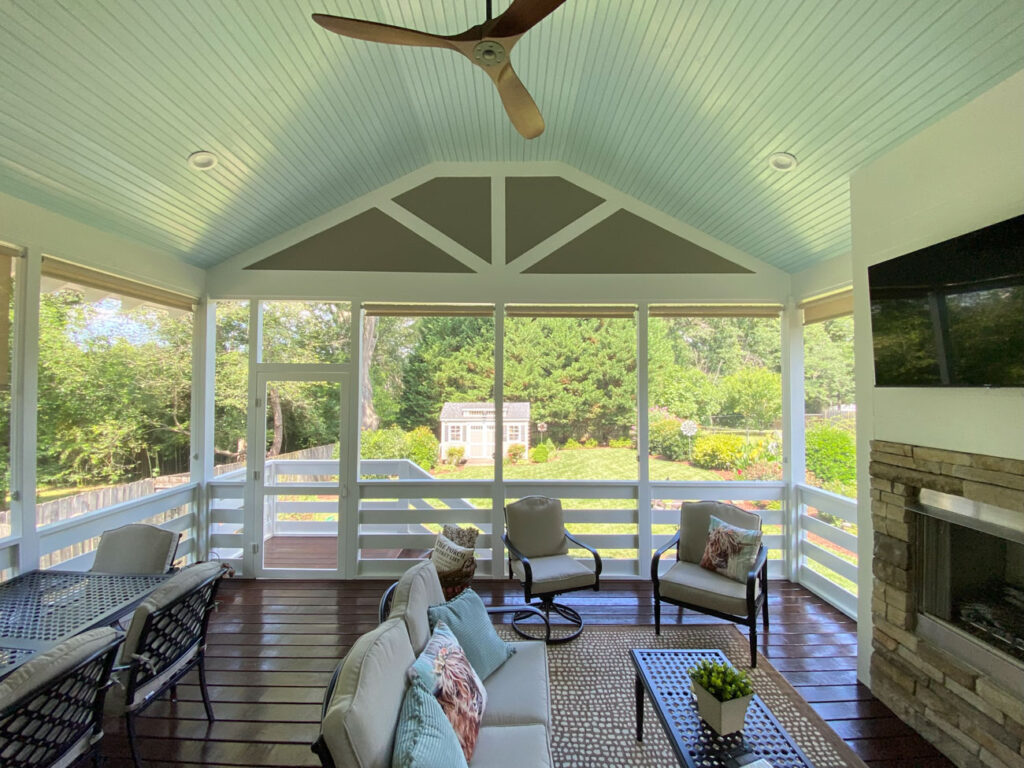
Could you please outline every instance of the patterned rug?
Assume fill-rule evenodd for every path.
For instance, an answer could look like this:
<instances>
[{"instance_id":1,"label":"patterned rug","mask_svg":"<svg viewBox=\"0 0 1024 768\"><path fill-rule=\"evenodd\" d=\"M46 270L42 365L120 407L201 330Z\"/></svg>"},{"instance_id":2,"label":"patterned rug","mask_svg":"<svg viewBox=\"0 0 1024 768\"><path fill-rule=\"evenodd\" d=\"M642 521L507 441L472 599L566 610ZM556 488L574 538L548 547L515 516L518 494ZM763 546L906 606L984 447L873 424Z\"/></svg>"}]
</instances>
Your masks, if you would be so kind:
<instances>
[{"instance_id":1,"label":"patterned rug","mask_svg":"<svg viewBox=\"0 0 1024 768\"><path fill-rule=\"evenodd\" d=\"M645 695L644 740L641 744L635 740L634 668L628 654L631 648L720 648L739 669L749 664L749 641L732 625L663 626L661 636L656 636L652 627L588 625L577 640L548 648L553 720L552 747L558 768L612 768L642 766L664 768L679 765L654 710ZM759 654L758 667L749 671L756 692L816 768L867 768L863 763L768 662ZM499 632L509 640L517 638L508 627L500 627Z\"/></svg>"}]
</instances>

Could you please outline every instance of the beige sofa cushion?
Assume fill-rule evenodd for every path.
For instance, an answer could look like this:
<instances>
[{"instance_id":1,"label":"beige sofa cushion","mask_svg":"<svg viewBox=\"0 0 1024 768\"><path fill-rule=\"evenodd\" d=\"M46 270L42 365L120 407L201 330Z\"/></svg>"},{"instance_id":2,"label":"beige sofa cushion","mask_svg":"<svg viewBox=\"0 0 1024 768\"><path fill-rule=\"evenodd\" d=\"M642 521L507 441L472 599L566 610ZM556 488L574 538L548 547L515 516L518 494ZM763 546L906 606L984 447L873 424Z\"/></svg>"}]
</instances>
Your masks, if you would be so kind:
<instances>
[{"instance_id":1,"label":"beige sofa cushion","mask_svg":"<svg viewBox=\"0 0 1024 768\"><path fill-rule=\"evenodd\" d=\"M531 558L564 554L568 552L568 541L565 536L561 500L538 496L529 496L506 506L505 513L509 539L514 547L525 556Z\"/></svg>"},{"instance_id":2,"label":"beige sofa cushion","mask_svg":"<svg viewBox=\"0 0 1024 768\"><path fill-rule=\"evenodd\" d=\"M402 618L408 629L409 638L416 656L421 653L431 634L427 610L430 606L444 603L445 599L434 564L428 560L417 564L407 570L400 579L395 590L389 618Z\"/></svg>"},{"instance_id":3,"label":"beige sofa cushion","mask_svg":"<svg viewBox=\"0 0 1024 768\"><path fill-rule=\"evenodd\" d=\"M665 597L734 615L747 616L746 586L725 576L703 568L696 564L682 561L678 561L664 574L660 577L660 594ZM757 581L755 588L755 599L760 591L760 585Z\"/></svg>"},{"instance_id":4,"label":"beige sofa cushion","mask_svg":"<svg viewBox=\"0 0 1024 768\"><path fill-rule=\"evenodd\" d=\"M558 555L547 557L529 557L533 580L531 589L534 594L562 591L595 584L596 577L593 568L567 555ZM521 581L525 581L525 570L521 561L512 559L512 570Z\"/></svg>"},{"instance_id":5,"label":"beige sofa cushion","mask_svg":"<svg viewBox=\"0 0 1024 768\"><path fill-rule=\"evenodd\" d=\"M476 749L469 764L470 768L551 768L553 764L548 730L542 725L510 725L482 727Z\"/></svg>"},{"instance_id":6,"label":"beige sofa cushion","mask_svg":"<svg viewBox=\"0 0 1024 768\"><path fill-rule=\"evenodd\" d=\"M415 659L405 622L399 618L388 620L357 640L345 657L322 723L322 735L336 765L357 768L390 768L395 732L406 687L406 672Z\"/></svg>"},{"instance_id":7,"label":"beige sofa cushion","mask_svg":"<svg viewBox=\"0 0 1024 768\"><path fill-rule=\"evenodd\" d=\"M541 724L547 729L551 726L550 701L546 643L538 641L513 642L516 652L484 681L488 702L482 721L482 726Z\"/></svg>"}]
</instances>

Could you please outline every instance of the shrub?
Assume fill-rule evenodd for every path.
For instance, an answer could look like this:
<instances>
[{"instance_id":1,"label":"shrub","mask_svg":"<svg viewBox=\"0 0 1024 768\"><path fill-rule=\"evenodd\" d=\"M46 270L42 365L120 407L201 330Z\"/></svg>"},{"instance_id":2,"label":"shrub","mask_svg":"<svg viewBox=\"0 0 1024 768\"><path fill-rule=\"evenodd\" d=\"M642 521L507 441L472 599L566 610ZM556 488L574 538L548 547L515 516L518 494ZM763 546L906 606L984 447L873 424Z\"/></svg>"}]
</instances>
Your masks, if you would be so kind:
<instances>
[{"instance_id":1,"label":"shrub","mask_svg":"<svg viewBox=\"0 0 1024 768\"><path fill-rule=\"evenodd\" d=\"M458 466L464 458L465 452L465 446L450 446L447 450L447 462L453 466Z\"/></svg>"},{"instance_id":2,"label":"shrub","mask_svg":"<svg viewBox=\"0 0 1024 768\"><path fill-rule=\"evenodd\" d=\"M364 459L391 459L408 457L408 440L405 432L397 427L387 427L389 428L368 431L361 433L360 450L360 456Z\"/></svg>"},{"instance_id":3,"label":"shrub","mask_svg":"<svg viewBox=\"0 0 1024 768\"><path fill-rule=\"evenodd\" d=\"M679 461L685 459L687 455L687 440L680 431L680 422L673 418L666 418L654 422L650 425L649 452L654 455L660 455L671 461Z\"/></svg>"},{"instance_id":4,"label":"shrub","mask_svg":"<svg viewBox=\"0 0 1024 768\"><path fill-rule=\"evenodd\" d=\"M546 444L542 443L534 447L530 452L530 459L535 463L546 463L550 457L550 451Z\"/></svg>"},{"instance_id":5,"label":"shrub","mask_svg":"<svg viewBox=\"0 0 1024 768\"><path fill-rule=\"evenodd\" d=\"M584 443L585 448L595 448L599 447L599 441L595 438L588 438Z\"/></svg>"},{"instance_id":6,"label":"shrub","mask_svg":"<svg viewBox=\"0 0 1024 768\"><path fill-rule=\"evenodd\" d=\"M699 467L710 469L733 469L739 466L742 461L745 440L741 434L721 433L704 433L695 439L693 449L693 464Z\"/></svg>"},{"instance_id":7,"label":"shrub","mask_svg":"<svg viewBox=\"0 0 1024 768\"><path fill-rule=\"evenodd\" d=\"M426 470L431 470L437 465L439 453L439 442L429 427L421 426L414 429L407 434L408 444L408 453L407 457Z\"/></svg>"},{"instance_id":8,"label":"shrub","mask_svg":"<svg viewBox=\"0 0 1024 768\"><path fill-rule=\"evenodd\" d=\"M563 445L563 450L572 450L579 449L583 447L580 443L573 438L571 438Z\"/></svg>"},{"instance_id":9,"label":"shrub","mask_svg":"<svg viewBox=\"0 0 1024 768\"><path fill-rule=\"evenodd\" d=\"M526 453L526 448L524 444L518 443L514 443L509 445L507 452L510 463L514 464L523 459Z\"/></svg>"},{"instance_id":10,"label":"shrub","mask_svg":"<svg viewBox=\"0 0 1024 768\"><path fill-rule=\"evenodd\" d=\"M634 443L628 438L623 438L619 439L613 439L609 441L609 447L614 448L632 448Z\"/></svg>"},{"instance_id":11,"label":"shrub","mask_svg":"<svg viewBox=\"0 0 1024 768\"><path fill-rule=\"evenodd\" d=\"M829 422L819 422L807 429L805 435L807 469L826 486L843 486L856 484L856 471L855 438L851 433Z\"/></svg>"}]
</instances>

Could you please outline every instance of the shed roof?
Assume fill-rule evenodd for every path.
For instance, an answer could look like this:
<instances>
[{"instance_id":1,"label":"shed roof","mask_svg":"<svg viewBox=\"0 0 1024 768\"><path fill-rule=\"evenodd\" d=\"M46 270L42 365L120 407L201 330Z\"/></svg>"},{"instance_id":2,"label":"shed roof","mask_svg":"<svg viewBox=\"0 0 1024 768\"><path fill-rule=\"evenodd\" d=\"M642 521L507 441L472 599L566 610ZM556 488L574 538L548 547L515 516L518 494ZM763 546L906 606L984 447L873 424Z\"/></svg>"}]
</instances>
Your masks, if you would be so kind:
<instances>
[{"instance_id":1,"label":"shed roof","mask_svg":"<svg viewBox=\"0 0 1024 768\"><path fill-rule=\"evenodd\" d=\"M470 411L483 411L490 412L484 418L488 420L493 420L494 403L486 402L446 402L443 406L440 417L442 421L446 420L471 418ZM530 420L530 402L506 402L503 406L503 419L508 420Z\"/></svg>"}]
</instances>

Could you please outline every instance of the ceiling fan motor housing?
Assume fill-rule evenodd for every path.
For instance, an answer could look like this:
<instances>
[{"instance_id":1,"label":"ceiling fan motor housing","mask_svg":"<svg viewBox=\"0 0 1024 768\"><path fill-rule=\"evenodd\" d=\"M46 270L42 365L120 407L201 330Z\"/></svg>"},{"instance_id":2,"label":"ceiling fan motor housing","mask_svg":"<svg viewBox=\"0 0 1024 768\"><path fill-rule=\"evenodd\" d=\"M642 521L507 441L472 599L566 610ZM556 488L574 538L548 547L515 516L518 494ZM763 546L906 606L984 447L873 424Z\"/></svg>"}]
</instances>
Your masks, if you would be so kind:
<instances>
[{"instance_id":1,"label":"ceiling fan motor housing","mask_svg":"<svg viewBox=\"0 0 1024 768\"><path fill-rule=\"evenodd\" d=\"M504 47L498 42L491 40L484 40L477 44L473 49L474 59L480 65L487 67L495 66L504 62L506 58L506 52Z\"/></svg>"}]
</instances>

